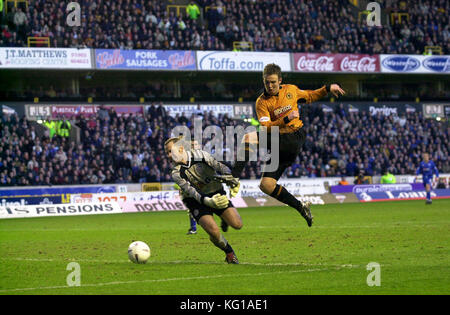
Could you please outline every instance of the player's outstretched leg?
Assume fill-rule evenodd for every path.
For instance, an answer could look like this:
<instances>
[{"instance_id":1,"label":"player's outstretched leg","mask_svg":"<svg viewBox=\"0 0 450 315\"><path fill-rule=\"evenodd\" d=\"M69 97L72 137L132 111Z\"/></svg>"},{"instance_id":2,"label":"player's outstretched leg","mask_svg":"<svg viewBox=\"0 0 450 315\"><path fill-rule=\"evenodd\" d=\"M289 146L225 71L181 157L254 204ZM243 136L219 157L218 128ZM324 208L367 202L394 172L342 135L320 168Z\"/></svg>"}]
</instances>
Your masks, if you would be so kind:
<instances>
[{"instance_id":1,"label":"player's outstretched leg","mask_svg":"<svg viewBox=\"0 0 450 315\"><path fill-rule=\"evenodd\" d=\"M237 257L234 252L233 248L231 246L220 231L212 215L204 215L200 218L199 223L208 234L209 234L211 242L217 247L223 251L226 255L225 261L230 264L239 264Z\"/></svg>"},{"instance_id":2,"label":"player's outstretched leg","mask_svg":"<svg viewBox=\"0 0 450 315\"><path fill-rule=\"evenodd\" d=\"M313 222L313 217L310 209L311 205L311 202L308 201L304 202L300 201L301 205L300 204L300 208L297 209L299 212L305 219L309 227L311 227Z\"/></svg>"},{"instance_id":3,"label":"player's outstretched leg","mask_svg":"<svg viewBox=\"0 0 450 315\"><path fill-rule=\"evenodd\" d=\"M260 184L260 189L265 193L278 200L283 203L287 204L298 211L306 221L309 227L311 227L313 222L313 217L310 210L311 202L303 202L299 200L294 196L287 191L283 186L278 185L275 179L268 177L263 177Z\"/></svg>"}]
</instances>

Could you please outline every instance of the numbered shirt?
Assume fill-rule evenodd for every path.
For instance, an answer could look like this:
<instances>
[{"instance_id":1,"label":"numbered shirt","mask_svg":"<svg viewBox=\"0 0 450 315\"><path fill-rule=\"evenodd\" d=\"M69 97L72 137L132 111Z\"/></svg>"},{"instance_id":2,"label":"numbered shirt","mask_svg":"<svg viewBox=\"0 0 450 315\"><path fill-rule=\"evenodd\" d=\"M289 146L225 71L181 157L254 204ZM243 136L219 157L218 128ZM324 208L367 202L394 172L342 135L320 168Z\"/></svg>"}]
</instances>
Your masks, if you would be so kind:
<instances>
[{"instance_id":1,"label":"numbered shirt","mask_svg":"<svg viewBox=\"0 0 450 315\"><path fill-rule=\"evenodd\" d=\"M303 103L311 103L319 100L328 94L325 86L316 90L302 90L294 85L284 84L286 85L281 85L278 95L272 96L264 92L256 101L256 111L260 125L270 128L277 125L280 129L280 133L291 133L296 131L302 127L304 122L299 118L295 118L287 124L284 122L284 118L288 116L290 112L297 110L300 113L298 102Z\"/></svg>"}]
</instances>

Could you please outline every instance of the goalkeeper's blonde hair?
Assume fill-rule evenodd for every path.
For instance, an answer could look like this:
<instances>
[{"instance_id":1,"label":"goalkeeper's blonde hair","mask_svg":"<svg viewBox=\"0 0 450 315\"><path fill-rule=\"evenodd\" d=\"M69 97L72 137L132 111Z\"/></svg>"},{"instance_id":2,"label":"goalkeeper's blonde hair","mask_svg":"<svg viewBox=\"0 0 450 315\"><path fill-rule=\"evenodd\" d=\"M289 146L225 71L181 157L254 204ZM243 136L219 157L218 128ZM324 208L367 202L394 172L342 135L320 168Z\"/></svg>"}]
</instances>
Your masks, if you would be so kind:
<instances>
[{"instance_id":1,"label":"goalkeeper's blonde hair","mask_svg":"<svg viewBox=\"0 0 450 315\"><path fill-rule=\"evenodd\" d=\"M179 141L184 139L184 138L182 135L177 137L172 137L166 140L164 144L164 148L165 147L171 143L173 142L175 143L179 142Z\"/></svg>"},{"instance_id":2,"label":"goalkeeper's blonde hair","mask_svg":"<svg viewBox=\"0 0 450 315\"><path fill-rule=\"evenodd\" d=\"M165 147L171 143L173 142L174 144L181 145L186 149L195 149L195 146L196 144L194 140L188 140L182 135L181 135L177 137L172 137L166 140L164 144L164 148Z\"/></svg>"}]
</instances>

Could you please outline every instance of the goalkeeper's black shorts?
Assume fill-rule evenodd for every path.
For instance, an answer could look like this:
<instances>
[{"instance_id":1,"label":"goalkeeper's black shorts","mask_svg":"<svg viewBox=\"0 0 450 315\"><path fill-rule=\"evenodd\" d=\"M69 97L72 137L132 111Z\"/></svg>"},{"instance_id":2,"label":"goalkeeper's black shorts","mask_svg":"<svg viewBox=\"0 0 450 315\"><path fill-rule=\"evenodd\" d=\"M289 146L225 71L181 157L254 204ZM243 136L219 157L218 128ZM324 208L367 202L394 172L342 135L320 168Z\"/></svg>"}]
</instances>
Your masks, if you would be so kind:
<instances>
[{"instance_id":1,"label":"goalkeeper's black shorts","mask_svg":"<svg viewBox=\"0 0 450 315\"><path fill-rule=\"evenodd\" d=\"M276 170L272 170L268 171L267 169L270 164L272 164L272 159L265 162L262 166L262 177L269 177L278 180L282 175L287 168L293 164L300 153L301 149L305 142L306 138L306 133L304 129L305 128L301 128L295 132L291 133L279 134L279 151L278 166ZM271 138L269 133L267 139L268 144L268 148L272 155L273 151L272 145L273 147L277 143L271 143ZM278 163L274 163L275 165Z\"/></svg>"},{"instance_id":2,"label":"goalkeeper's black shorts","mask_svg":"<svg viewBox=\"0 0 450 315\"><path fill-rule=\"evenodd\" d=\"M229 200L228 206L222 209L218 209L212 208L198 202L196 199L192 198L184 198L183 202L189 210L189 211L196 221L197 223L201 217L205 215L209 215L213 216L213 214L216 214L217 216L221 216L226 209L232 207L234 207L233 203ZM216 194L226 195L226 193L224 189L208 194L206 194L207 197L211 197L215 195Z\"/></svg>"}]
</instances>

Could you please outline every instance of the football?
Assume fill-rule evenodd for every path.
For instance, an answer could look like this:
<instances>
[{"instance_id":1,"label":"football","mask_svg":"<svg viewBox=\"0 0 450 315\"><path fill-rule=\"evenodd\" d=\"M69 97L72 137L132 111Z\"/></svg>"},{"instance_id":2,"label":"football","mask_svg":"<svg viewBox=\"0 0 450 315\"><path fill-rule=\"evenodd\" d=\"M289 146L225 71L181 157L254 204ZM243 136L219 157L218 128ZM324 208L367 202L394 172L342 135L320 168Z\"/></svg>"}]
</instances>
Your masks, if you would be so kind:
<instances>
[{"instance_id":1,"label":"football","mask_svg":"<svg viewBox=\"0 0 450 315\"><path fill-rule=\"evenodd\" d=\"M134 241L129 245L128 252L128 256L130 260L134 263L139 264L145 264L148 260L151 254L150 247L145 243L141 241Z\"/></svg>"}]
</instances>

